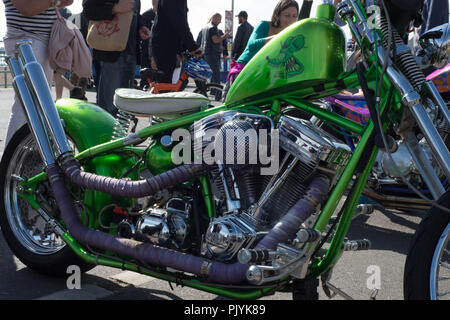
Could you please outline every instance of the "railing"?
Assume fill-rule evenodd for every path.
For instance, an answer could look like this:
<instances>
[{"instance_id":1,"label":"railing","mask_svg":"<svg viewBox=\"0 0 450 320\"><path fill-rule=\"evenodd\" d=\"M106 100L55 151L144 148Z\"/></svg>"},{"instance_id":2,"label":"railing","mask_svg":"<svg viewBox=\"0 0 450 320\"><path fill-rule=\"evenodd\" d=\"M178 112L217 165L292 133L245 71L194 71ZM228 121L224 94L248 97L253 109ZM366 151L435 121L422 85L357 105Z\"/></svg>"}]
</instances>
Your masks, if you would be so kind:
<instances>
[{"instance_id":1,"label":"railing","mask_svg":"<svg viewBox=\"0 0 450 320\"><path fill-rule=\"evenodd\" d=\"M13 80L10 72L5 60L6 55L5 50L3 45L3 41L0 41L0 87L5 88L12 87L12 82Z\"/></svg>"}]
</instances>

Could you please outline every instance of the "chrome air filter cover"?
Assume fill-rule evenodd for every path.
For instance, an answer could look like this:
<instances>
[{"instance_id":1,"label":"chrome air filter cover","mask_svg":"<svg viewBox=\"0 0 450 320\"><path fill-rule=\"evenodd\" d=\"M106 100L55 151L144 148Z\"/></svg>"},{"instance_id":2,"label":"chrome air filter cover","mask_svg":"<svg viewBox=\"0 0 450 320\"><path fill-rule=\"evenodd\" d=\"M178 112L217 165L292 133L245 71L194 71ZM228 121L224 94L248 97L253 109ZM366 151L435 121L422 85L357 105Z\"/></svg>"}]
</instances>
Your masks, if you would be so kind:
<instances>
[{"instance_id":1,"label":"chrome air filter cover","mask_svg":"<svg viewBox=\"0 0 450 320\"><path fill-rule=\"evenodd\" d=\"M303 162L312 166L316 166L326 169L336 171L339 175L351 157L351 148L322 129L314 125L310 121L284 116L282 116L277 127L279 131L280 147L294 156Z\"/></svg>"}]
</instances>

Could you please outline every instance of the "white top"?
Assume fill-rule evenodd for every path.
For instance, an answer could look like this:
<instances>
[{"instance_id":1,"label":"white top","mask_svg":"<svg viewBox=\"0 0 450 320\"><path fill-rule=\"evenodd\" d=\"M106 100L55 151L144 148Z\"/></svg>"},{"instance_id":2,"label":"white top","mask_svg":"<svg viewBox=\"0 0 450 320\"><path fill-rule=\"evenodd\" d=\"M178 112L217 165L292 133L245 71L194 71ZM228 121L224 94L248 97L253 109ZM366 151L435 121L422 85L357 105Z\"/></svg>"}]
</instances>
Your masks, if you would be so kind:
<instances>
[{"instance_id":1,"label":"white top","mask_svg":"<svg viewBox=\"0 0 450 320\"><path fill-rule=\"evenodd\" d=\"M35 36L39 38L48 38L50 35L52 27L54 22L57 18L55 8L53 7L46 10L46 11L31 17L27 17L21 14L18 9L14 6L10 0L3 0L5 7L5 13L7 24L7 35L9 36L14 35L20 33L31 36Z\"/></svg>"}]
</instances>

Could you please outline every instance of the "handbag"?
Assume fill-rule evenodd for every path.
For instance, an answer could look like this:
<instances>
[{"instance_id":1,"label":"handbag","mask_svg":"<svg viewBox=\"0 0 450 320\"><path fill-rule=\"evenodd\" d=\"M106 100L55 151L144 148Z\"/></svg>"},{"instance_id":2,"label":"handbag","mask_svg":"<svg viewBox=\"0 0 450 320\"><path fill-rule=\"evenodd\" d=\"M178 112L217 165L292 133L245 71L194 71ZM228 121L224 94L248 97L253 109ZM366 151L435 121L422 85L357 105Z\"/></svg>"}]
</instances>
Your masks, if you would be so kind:
<instances>
[{"instance_id":1,"label":"handbag","mask_svg":"<svg viewBox=\"0 0 450 320\"><path fill-rule=\"evenodd\" d=\"M116 14L112 20L90 21L86 40L89 46L96 50L105 51L121 51L125 50L128 40L130 28L134 13L134 10L129 12Z\"/></svg>"}]
</instances>

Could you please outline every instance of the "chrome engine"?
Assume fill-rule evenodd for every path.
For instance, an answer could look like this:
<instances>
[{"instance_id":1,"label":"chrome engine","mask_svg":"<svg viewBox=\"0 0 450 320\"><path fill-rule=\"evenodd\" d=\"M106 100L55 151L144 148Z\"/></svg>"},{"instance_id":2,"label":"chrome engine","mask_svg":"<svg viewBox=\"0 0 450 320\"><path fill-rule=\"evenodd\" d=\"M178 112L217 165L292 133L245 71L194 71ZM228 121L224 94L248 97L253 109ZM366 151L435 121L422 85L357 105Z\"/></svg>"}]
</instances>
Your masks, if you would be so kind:
<instances>
[{"instance_id":1,"label":"chrome engine","mask_svg":"<svg viewBox=\"0 0 450 320\"><path fill-rule=\"evenodd\" d=\"M181 249L185 248L188 245L186 241L189 233L191 213L192 208L190 199L172 198L166 203L165 208L148 208L146 212L139 216L135 224L126 219L121 222L118 227L119 235L128 238L133 238L140 241L147 242L160 246Z\"/></svg>"},{"instance_id":2,"label":"chrome engine","mask_svg":"<svg viewBox=\"0 0 450 320\"><path fill-rule=\"evenodd\" d=\"M202 247L203 254L212 259L222 261L229 261L234 260L240 250L252 248L254 244L274 226L305 193L311 178L318 174L323 174L330 178L334 185L341 175L344 167L349 161L351 154L350 148L326 132L316 127L308 121L282 116L278 124L277 129L279 136L280 156L283 160L277 173L272 176L261 175L257 167L225 167L222 173L232 172L234 178L224 182L225 175L218 176L222 179L214 179L219 189L229 187L222 195L225 200L232 194L231 189L237 187L240 194L234 201L239 200L240 208L235 208L234 212L215 219L209 225Z\"/></svg>"},{"instance_id":3,"label":"chrome engine","mask_svg":"<svg viewBox=\"0 0 450 320\"><path fill-rule=\"evenodd\" d=\"M419 187L420 187L425 183L422 179L422 175L405 143L403 141L399 141L397 150L392 155L392 160L390 158L386 152L380 151L377 157L374 168L374 172L377 176L377 180L380 185L387 184L394 184L401 183L401 177L403 176ZM423 150L440 178L444 178L446 176L433 157L431 149L425 139L422 139L419 143L419 145ZM395 166L391 161L395 161Z\"/></svg>"}]
</instances>

